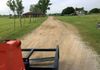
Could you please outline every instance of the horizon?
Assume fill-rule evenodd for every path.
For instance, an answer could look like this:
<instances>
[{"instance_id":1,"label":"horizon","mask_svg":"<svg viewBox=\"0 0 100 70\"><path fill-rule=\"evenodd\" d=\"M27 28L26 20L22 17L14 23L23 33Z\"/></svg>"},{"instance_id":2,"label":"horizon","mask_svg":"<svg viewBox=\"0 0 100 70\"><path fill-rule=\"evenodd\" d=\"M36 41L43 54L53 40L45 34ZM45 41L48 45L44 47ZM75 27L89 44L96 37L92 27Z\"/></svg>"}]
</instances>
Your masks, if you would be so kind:
<instances>
[{"instance_id":1,"label":"horizon","mask_svg":"<svg viewBox=\"0 0 100 70\"><path fill-rule=\"evenodd\" d=\"M59 0L50 0L52 4L50 7L50 10L47 11L47 14L60 13L61 13L64 8L69 7L74 7L74 8L78 7L79 8L84 7L84 9L88 11L94 8L100 8L100 3L99 5L100 1L100 0L87 0L89 1L81 0L82 1L78 0L61 0L63 1ZM7 8L6 2L9 0L3 0L2 2L1 0L0 9L0 15L7 15L12 14L12 13L8 7ZM29 8L31 4L35 4L40 0L29 0L31 1L26 0L22 0L23 2L24 9L24 13L27 12L29 12Z\"/></svg>"}]
</instances>

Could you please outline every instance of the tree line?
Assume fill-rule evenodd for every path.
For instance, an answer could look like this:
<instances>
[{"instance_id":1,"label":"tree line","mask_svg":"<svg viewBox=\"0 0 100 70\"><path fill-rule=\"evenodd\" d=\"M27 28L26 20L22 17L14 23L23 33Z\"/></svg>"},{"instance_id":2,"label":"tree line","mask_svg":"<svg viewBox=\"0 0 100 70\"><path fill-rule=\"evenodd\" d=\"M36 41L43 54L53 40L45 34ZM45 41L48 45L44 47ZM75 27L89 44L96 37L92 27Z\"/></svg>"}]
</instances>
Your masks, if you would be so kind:
<instances>
[{"instance_id":1,"label":"tree line","mask_svg":"<svg viewBox=\"0 0 100 70\"><path fill-rule=\"evenodd\" d=\"M19 19L20 23L20 25L21 29L22 27L22 21L21 21L23 14L24 10L24 6L23 5L22 0L8 0L7 3L7 5L13 13L14 15L13 14L14 18L14 30L16 25L15 24L16 15L15 17L16 14ZM43 14L41 15L46 16L47 10L51 9L50 8L49 6L51 5L50 0L39 0L37 4L33 5L35 4L30 5L30 7L29 11L33 13L39 14ZM29 15L31 16L34 14ZM30 18L31 20L31 17Z\"/></svg>"},{"instance_id":2,"label":"tree line","mask_svg":"<svg viewBox=\"0 0 100 70\"><path fill-rule=\"evenodd\" d=\"M15 18L16 12L18 16L20 21L20 25L22 28L21 18L23 11L24 7L22 3L22 0L8 0L7 3L7 5L13 13L14 15L14 30L15 28Z\"/></svg>"},{"instance_id":3,"label":"tree line","mask_svg":"<svg viewBox=\"0 0 100 70\"><path fill-rule=\"evenodd\" d=\"M37 4L36 5L32 4L30 7L30 10L31 12L40 13L44 15L46 15L48 9L49 11L50 9L50 7L48 6L52 5L50 2L50 0L39 0Z\"/></svg>"},{"instance_id":4,"label":"tree line","mask_svg":"<svg viewBox=\"0 0 100 70\"><path fill-rule=\"evenodd\" d=\"M100 9L98 8L94 8L89 11L84 10L84 7L80 8L66 7L68 8L63 9L62 13L60 14L63 15L83 15L96 13L100 13Z\"/></svg>"},{"instance_id":5,"label":"tree line","mask_svg":"<svg viewBox=\"0 0 100 70\"><path fill-rule=\"evenodd\" d=\"M51 1L49 0L39 0L37 4L33 5L35 4L30 5L30 10L29 8L30 12L33 12L31 13L35 14L35 16L41 16L39 15L43 16L46 16L47 10L50 10L50 7L49 6L53 4L49 2ZM30 17L30 23L31 21L31 15Z\"/></svg>"}]
</instances>

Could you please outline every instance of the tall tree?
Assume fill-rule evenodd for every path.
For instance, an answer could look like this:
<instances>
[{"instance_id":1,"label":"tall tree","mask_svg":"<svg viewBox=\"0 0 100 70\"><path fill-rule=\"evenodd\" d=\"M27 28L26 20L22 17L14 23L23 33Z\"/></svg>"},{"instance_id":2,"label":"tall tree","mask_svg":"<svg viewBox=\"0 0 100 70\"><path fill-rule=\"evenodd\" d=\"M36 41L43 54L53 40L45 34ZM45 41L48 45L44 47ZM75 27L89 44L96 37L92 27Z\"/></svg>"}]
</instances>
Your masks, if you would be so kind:
<instances>
[{"instance_id":1,"label":"tall tree","mask_svg":"<svg viewBox=\"0 0 100 70\"><path fill-rule=\"evenodd\" d=\"M70 15L75 13L75 9L72 7L68 7L66 8L62 11L62 15Z\"/></svg>"},{"instance_id":2,"label":"tall tree","mask_svg":"<svg viewBox=\"0 0 100 70\"><path fill-rule=\"evenodd\" d=\"M22 28L22 24L21 19L24 7L22 3L22 0L16 0L16 11L20 21L20 25Z\"/></svg>"},{"instance_id":3,"label":"tall tree","mask_svg":"<svg viewBox=\"0 0 100 70\"><path fill-rule=\"evenodd\" d=\"M94 8L90 10L89 13L100 13L100 9L98 8Z\"/></svg>"},{"instance_id":4,"label":"tall tree","mask_svg":"<svg viewBox=\"0 0 100 70\"><path fill-rule=\"evenodd\" d=\"M31 13L35 15L33 16L38 16L39 14L43 14L42 13L41 9L40 9L38 4L34 5L33 3L31 6L30 4L30 12L33 12ZM31 21L31 15L30 17L30 23Z\"/></svg>"},{"instance_id":5,"label":"tall tree","mask_svg":"<svg viewBox=\"0 0 100 70\"><path fill-rule=\"evenodd\" d=\"M7 5L14 14L14 30L15 28L15 12L16 8L15 1L13 0L8 0L7 3Z\"/></svg>"},{"instance_id":6,"label":"tall tree","mask_svg":"<svg viewBox=\"0 0 100 70\"><path fill-rule=\"evenodd\" d=\"M42 14L42 13L41 9L40 9L38 4L34 5L31 5L30 7L30 11L34 13L39 14L39 13Z\"/></svg>"},{"instance_id":7,"label":"tall tree","mask_svg":"<svg viewBox=\"0 0 100 70\"><path fill-rule=\"evenodd\" d=\"M53 4L50 3L50 0L39 0L38 4L39 6L39 7L44 15L48 12L46 11L51 9L50 8L49 6Z\"/></svg>"}]
</instances>

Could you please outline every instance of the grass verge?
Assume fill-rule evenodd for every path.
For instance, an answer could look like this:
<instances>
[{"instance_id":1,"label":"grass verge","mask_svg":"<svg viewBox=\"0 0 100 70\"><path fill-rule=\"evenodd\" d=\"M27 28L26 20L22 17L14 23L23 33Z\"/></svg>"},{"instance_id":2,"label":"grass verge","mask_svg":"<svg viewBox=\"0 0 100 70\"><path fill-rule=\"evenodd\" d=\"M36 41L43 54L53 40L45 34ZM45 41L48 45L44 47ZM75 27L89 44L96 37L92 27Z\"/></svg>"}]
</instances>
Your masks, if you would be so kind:
<instances>
[{"instance_id":1,"label":"grass verge","mask_svg":"<svg viewBox=\"0 0 100 70\"><path fill-rule=\"evenodd\" d=\"M30 19L28 18L23 18L22 21L22 25L23 25L21 29L19 22L19 19L16 19L15 28L14 30L14 26L13 19L9 19L8 17L1 17L0 20L0 41L2 41L8 39L15 39L19 38L28 33L35 29L41 25L43 21L45 21L47 17L45 17L33 18L32 17L31 22L30 24Z\"/></svg>"},{"instance_id":2,"label":"grass verge","mask_svg":"<svg viewBox=\"0 0 100 70\"><path fill-rule=\"evenodd\" d=\"M92 48L96 50L99 55L100 53L100 29L97 29L96 24L97 26L97 22L100 22L100 15L88 15L84 16L61 16L57 17L58 19L62 21L67 22L75 26L76 26L79 31L81 36L84 41L88 42L88 43Z\"/></svg>"}]
</instances>

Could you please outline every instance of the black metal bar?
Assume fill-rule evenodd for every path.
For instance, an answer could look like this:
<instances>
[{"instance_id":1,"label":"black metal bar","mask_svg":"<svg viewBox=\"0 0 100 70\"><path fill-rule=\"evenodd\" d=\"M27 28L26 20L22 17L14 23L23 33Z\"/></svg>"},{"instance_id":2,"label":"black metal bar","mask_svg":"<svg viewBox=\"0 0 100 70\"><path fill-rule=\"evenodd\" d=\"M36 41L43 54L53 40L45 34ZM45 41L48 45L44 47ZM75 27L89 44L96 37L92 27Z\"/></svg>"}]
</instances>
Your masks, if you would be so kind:
<instances>
[{"instance_id":1,"label":"black metal bar","mask_svg":"<svg viewBox=\"0 0 100 70\"><path fill-rule=\"evenodd\" d=\"M25 58L28 58L26 59L30 58L30 57L34 51L34 49L22 49L22 52L29 52Z\"/></svg>"},{"instance_id":2,"label":"black metal bar","mask_svg":"<svg viewBox=\"0 0 100 70\"><path fill-rule=\"evenodd\" d=\"M56 51L56 49L34 49L34 51L47 51L45 52L49 51L48 52L52 51Z\"/></svg>"},{"instance_id":3,"label":"black metal bar","mask_svg":"<svg viewBox=\"0 0 100 70\"><path fill-rule=\"evenodd\" d=\"M24 51L28 52L27 51L31 53L27 54L26 58L30 58L30 57L34 51L43 52L45 51L48 52L56 51L56 49L52 49L54 48L50 49L22 49L23 53Z\"/></svg>"},{"instance_id":4,"label":"black metal bar","mask_svg":"<svg viewBox=\"0 0 100 70\"><path fill-rule=\"evenodd\" d=\"M31 51L33 49L22 49L22 51Z\"/></svg>"},{"instance_id":5,"label":"black metal bar","mask_svg":"<svg viewBox=\"0 0 100 70\"><path fill-rule=\"evenodd\" d=\"M31 49L31 50L28 56L27 57L27 58L31 58L30 57L34 51L34 49Z\"/></svg>"},{"instance_id":6,"label":"black metal bar","mask_svg":"<svg viewBox=\"0 0 100 70\"><path fill-rule=\"evenodd\" d=\"M34 51L56 51L56 49L54 48L50 49L52 48L48 49L50 48L46 49L36 49L35 47ZM22 51L31 51L33 49L22 49Z\"/></svg>"},{"instance_id":7,"label":"black metal bar","mask_svg":"<svg viewBox=\"0 0 100 70\"><path fill-rule=\"evenodd\" d=\"M25 67L26 70L29 70L30 68L30 66L29 59L25 58L23 58L24 63Z\"/></svg>"},{"instance_id":8,"label":"black metal bar","mask_svg":"<svg viewBox=\"0 0 100 70\"><path fill-rule=\"evenodd\" d=\"M56 49L55 57L55 61L54 66L56 69L57 70L59 69L59 45Z\"/></svg>"},{"instance_id":9,"label":"black metal bar","mask_svg":"<svg viewBox=\"0 0 100 70\"><path fill-rule=\"evenodd\" d=\"M52 48L44 49L22 49L22 51L29 52L29 53L25 59L24 57L24 62L26 69L27 70L58 70L59 66L59 46L56 47L58 48L54 48L50 49ZM50 58L49 57L45 58L39 58L33 59L29 59L33 52L36 52L34 51L39 52L45 52L43 51L50 52L55 52L55 56ZM54 61L54 63L52 67L48 67L50 66L44 68L38 67L33 67L35 66L31 67L30 62L31 61L35 62L33 61L38 62L39 62L52 61L50 60Z\"/></svg>"},{"instance_id":10,"label":"black metal bar","mask_svg":"<svg viewBox=\"0 0 100 70\"><path fill-rule=\"evenodd\" d=\"M41 62L52 61L54 60L54 57L47 57L45 58L41 58L29 59L32 60L34 62Z\"/></svg>"},{"instance_id":11,"label":"black metal bar","mask_svg":"<svg viewBox=\"0 0 100 70\"><path fill-rule=\"evenodd\" d=\"M57 70L54 68L47 68L49 67L45 68L41 68L35 67L36 68L30 67L30 69L28 70Z\"/></svg>"}]
</instances>

